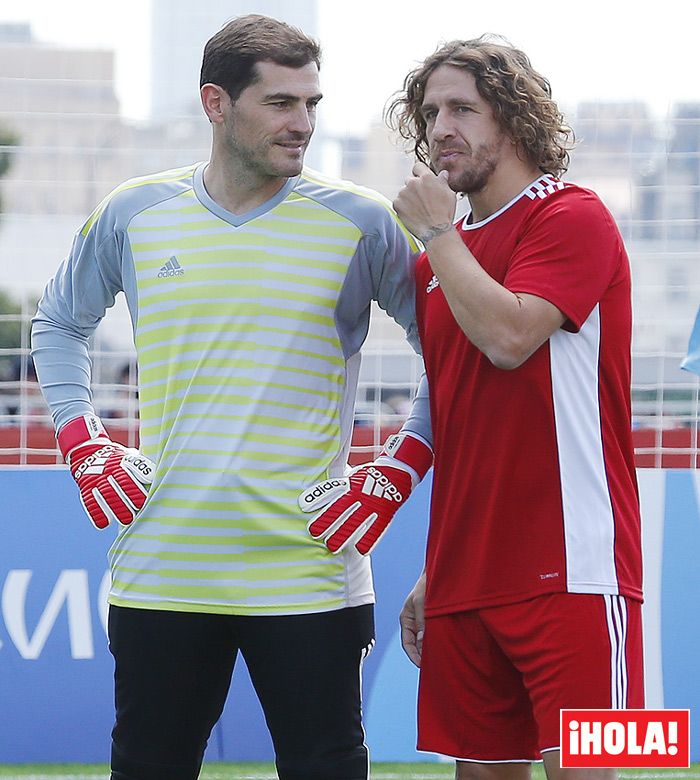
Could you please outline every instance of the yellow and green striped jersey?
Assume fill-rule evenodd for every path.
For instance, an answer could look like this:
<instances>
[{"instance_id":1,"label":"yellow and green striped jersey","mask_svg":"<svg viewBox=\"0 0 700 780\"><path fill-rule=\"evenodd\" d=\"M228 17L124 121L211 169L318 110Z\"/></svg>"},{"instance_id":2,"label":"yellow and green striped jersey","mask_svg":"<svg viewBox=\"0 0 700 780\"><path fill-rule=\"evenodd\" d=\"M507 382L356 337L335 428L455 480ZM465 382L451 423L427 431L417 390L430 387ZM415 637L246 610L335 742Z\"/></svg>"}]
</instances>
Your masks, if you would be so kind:
<instances>
[{"instance_id":1,"label":"yellow and green striped jersey","mask_svg":"<svg viewBox=\"0 0 700 780\"><path fill-rule=\"evenodd\" d=\"M245 215L228 213L209 197L202 181L205 163L126 182L103 201L77 235L71 254L48 285L33 327L33 347L39 375L57 427L91 410L87 339L121 290L125 293L132 319L138 361L142 451L157 463L157 473L146 504L134 523L121 530L110 552L112 605L233 614L289 614L329 610L373 601L370 562L352 550L336 557L308 535L296 498L310 484L343 473L351 437L360 348L368 331L370 304L374 299L405 328L416 346L413 271L417 247L379 194L308 171L288 181L271 200Z\"/></svg>"}]
</instances>

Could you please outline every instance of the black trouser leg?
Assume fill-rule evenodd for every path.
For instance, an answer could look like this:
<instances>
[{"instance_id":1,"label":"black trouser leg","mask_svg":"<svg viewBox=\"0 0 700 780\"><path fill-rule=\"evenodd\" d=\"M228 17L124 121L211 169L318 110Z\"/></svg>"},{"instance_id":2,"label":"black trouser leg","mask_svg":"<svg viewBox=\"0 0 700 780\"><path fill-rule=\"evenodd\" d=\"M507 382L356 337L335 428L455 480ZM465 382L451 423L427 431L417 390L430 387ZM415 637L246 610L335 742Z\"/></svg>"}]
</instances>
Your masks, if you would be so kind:
<instances>
[{"instance_id":1,"label":"black trouser leg","mask_svg":"<svg viewBox=\"0 0 700 780\"><path fill-rule=\"evenodd\" d=\"M253 683L262 705L275 748L278 773L281 780L365 780L368 776L368 754L362 725L360 679L362 662L374 638L373 606L367 605L325 613L278 617L241 617L247 626L241 631L241 651L248 666Z\"/></svg>"},{"instance_id":2,"label":"black trouser leg","mask_svg":"<svg viewBox=\"0 0 700 780\"><path fill-rule=\"evenodd\" d=\"M115 689L116 723L112 733L112 780L197 780L210 732L222 713L238 649L232 638L230 618L225 616L110 607L109 620L110 649L115 659Z\"/></svg>"}]
</instances>

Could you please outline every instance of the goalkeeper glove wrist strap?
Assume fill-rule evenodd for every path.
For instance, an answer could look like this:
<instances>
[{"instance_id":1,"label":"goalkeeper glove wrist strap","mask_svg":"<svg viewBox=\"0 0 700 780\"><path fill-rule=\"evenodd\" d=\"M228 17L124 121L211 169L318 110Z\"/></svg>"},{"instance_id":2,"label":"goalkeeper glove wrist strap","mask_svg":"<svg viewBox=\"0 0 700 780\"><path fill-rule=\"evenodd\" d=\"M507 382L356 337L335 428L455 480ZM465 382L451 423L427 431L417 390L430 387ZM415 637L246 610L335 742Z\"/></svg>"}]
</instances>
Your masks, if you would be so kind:
<instances>
[{"instance_id":1,"label":"goalkeeper glove wrist strap","mask_svg":"<svg viewBox=\"0 0 700 780\"><path fill-rule=\"evenodd\" d=\"M109 440L108 435L100 419L93 414L85 414L66 423L60 430L57 435L57 439L60 450L65 460L67 460L70 452L78 446L87 442L100 439Z\"/></svg>"},{"instance_id":2,"label":"goalkeeper glove wrist strap","mask_svg":"<svg viewBox=\"0 0 700 780\"><path fill-rule=\"evenodd\" d=\"M388 438L385 443L381 453L376 462L381 464L382 456L392 458L407 466L415 475L414 486L423 479L433 462L433 452L429 444L421 437L411 432L402 431Z\"/></svg>"}]
</instances>

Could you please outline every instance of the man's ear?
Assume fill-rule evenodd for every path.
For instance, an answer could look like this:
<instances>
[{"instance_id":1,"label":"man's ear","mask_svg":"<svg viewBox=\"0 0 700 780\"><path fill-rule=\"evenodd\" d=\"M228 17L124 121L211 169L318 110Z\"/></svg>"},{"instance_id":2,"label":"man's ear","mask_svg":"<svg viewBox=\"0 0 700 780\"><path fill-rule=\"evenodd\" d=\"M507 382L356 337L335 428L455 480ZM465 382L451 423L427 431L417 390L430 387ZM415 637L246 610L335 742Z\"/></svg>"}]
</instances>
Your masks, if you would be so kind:
<instances>
[{"instance_id":1,"label":"man's ear","mask_svg":"<svg viewBox=\"0 0 700 780\"><path fill-rule=\"evenodd\" d=\"M216 84L208 83L201 86L200 92L201 100L204 111L211 123L216 124L221 124L224 120L224 108L226 103L229 99L228 95L224 89Z\"/></svg>"}]
</instances>

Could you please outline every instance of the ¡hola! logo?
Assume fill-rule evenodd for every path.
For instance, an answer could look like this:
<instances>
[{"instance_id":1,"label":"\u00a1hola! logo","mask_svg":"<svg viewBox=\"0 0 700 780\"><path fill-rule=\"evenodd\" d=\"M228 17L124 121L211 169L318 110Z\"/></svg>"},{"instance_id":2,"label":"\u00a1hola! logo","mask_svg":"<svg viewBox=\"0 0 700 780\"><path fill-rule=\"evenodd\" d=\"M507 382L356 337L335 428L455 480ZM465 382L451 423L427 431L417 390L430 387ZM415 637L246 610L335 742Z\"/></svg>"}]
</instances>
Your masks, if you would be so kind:
<instances>
[{"instance_id":1,"label":"\u00a1hola! logo","mask_svg":"<svg viewBox=\"0 0 700 780\"><path fill-rule=\"evenodd\" d=\"M689 768L689 710L646 710L562 709L560 713L561 768L626 768Z\"/></svg>"}]
</instances>

